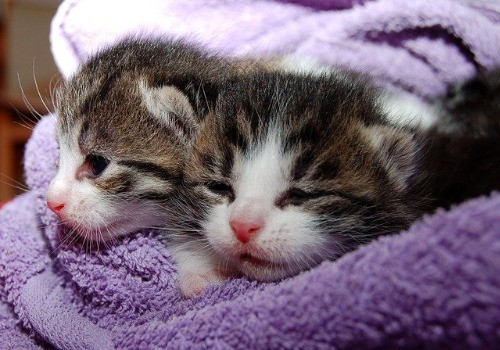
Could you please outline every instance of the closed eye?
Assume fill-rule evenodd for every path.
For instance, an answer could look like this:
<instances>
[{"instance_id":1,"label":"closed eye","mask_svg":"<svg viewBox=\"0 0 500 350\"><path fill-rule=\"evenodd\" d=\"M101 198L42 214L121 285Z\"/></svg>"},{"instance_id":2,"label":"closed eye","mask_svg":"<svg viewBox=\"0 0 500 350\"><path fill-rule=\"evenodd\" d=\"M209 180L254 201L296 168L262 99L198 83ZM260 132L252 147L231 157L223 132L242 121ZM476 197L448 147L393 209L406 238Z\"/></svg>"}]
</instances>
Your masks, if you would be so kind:
<instances>
[{"instance_id":1,"label":"closed eye","mask_svg":"<svg viewBox=\"0 0 500 350\"><path fill-rule=\"evenodd\" d=\"M308 192L298 188L291 188L282 194L277 200L275 204L279 207L284 207L290 205L298 206L310 200L320 197L322 195L316 193Z\"/></svg>"},{"instance_id":2,"label":"closed eye","mask_svg":"<svg viewBox=\"0 0 500 350\"><path fill-rule=\"evenodd\" d=\"M213 181L205 184L206 188L213 193L222 196L230 198L234 198L234 192L232 186L223 182Z\"/></svg>"},{"instance_id":3,"label":"closed eye","mask_svg":"<svg viewBox=\"0 0 500 350\"><path fill-rule=\"evenodd\" d=\"M292 188L282 194L275 203L278 207L282 208L289 205L298 206L303 204L308 201L320 198L327 197L336 197L340 199L346 200L357 205L364 207L370 207L374 206L374 202L370 199L365 197L353 195L346 193L338 191L331 191L309 192L303 190L298 188Z\"/></svg>"}]
</instances>

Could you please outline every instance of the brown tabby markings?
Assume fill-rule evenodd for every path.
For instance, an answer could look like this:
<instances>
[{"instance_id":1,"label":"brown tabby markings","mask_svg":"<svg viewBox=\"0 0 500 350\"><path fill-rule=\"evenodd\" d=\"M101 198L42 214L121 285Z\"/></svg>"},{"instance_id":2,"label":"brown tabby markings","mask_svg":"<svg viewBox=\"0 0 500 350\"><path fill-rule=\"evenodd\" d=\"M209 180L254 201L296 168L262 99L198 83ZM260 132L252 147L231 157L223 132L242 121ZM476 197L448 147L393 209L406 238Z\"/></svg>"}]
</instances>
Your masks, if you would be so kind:
<instances>
[{"instance_id":1,"label":"brown tabby markings","mask_svg":"<svg viewBox=\"0 0 500 350\"><path fill-rule=\"evenodd\" d=\"M128 193L133 187L133 178L128 174L122 173L112 177L106 179L102 181L96 182L96 186L100 189L106 192L113 194Z\"/></svg>"},{"instance_id":2,"label":"brown tabby markings","mask_svg":"<svg viewBox=\"0 0 500 350\"><path fill-rule=\"evenodd\" d=\"M234 171L239 161L249 155L266 137L269 130L278 129L281 134L283 152L293 159L289 180L289 188L297 187L311 194L311 198L294 204L309 212L330 217L342 217L351 224L356 221L351 233L362 230L360 237L375 229L380 233L387 232L398 226L405 226L416 216L403 203L407 200L405 192L398 189L394 180L390 178L378 155L378 150L373 150L365 134L371 130L373 125L384 124L375 107L370 106L369 99L373 91L360 85L345 86L342 92L336 79L304 77L275 73L260 73L222 89L221 96L215 109L204 121L191 158L186 167L187 181L210 206L226 201L223 197L206 196L199 186L216 181L231 184L238 180ZM402 143L406 136L393 138L394 143ZM355 96L351 100L343 99L341 94ZM281 206L292 205L286 201L279 201ZM326 232L334 229L325 227ZM394 153L396 163L398 154Z\"/></svg>"},{"instance_id":3,"label":"brown tabby markings","mask_svg":"<svg viewBox=\"0 0 500 350\"><path fill-rule=\"evenodd\" d=\"M171 214L168 206L176 205L188 147L201 119L208 111L222 81L240 76L256 68L261 64L250 61L230 62L206 53L192 45L166 40L140 40L128 39L90 58L77 73L57 89L55 99L58 114L57 137L61 149L60 170L51 183L47 195L54 208L64 208L57 215L80 234L91 239L107 239L146 227L165 226ZM99 164L100 171L97 175L91 164Z\"/></svg>"}]
</instances>

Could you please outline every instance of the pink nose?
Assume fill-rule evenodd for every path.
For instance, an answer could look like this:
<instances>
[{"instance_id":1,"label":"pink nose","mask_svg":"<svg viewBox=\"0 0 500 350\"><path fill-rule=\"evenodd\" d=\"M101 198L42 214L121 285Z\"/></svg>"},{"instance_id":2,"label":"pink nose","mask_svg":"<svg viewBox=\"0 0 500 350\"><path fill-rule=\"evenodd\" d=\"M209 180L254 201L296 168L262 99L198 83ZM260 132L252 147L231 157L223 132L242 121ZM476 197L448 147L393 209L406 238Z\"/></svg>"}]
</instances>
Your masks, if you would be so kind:
<instances>
[{"instance_id":1,"label":"pink nose","mask_svg":"<svg viewBox=\"0 0 500 350\"><path fill-rule=\"evenodd\" d=\"M48 200L47 203L48 206L50 210L54 212L56 215L60 217L61 216L61 212L65 205L64 203L59 203Z\"/></svg>"},{"instance_id":2,"label":"pink nose","mask_svg":"<svg viewBox=\"0 0 500 350\"><path fill-rule=\"evenodd\" d=\"M243 243L247 243L253 235L257 234L261 229L263 225L263 222L256 220L232 219L229 223L237 239Z\"/></svg>"}]
</instances>

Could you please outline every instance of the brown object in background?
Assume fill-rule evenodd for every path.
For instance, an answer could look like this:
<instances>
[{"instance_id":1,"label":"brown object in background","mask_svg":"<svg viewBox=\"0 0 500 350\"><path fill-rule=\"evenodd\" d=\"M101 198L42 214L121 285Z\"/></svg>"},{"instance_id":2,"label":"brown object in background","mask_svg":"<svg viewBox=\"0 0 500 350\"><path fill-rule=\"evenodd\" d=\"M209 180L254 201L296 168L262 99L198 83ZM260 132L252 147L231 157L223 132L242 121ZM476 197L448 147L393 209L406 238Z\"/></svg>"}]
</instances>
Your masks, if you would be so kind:
<instances>
[{"instance_id":1,"label":"brown object in background","mask_svg":"<svg viewBox=\"0 0 500 350\"><path fill-rule=\"evenodd\" d=\"M37 119L29 109L32 108L42 115L48 114L41 97L51 110L49 89L51 81L55 81L59 76L51 55L49 42L50 22L61 0L4 0L0 5L0 202L4 202L23 192L24 183L22 162L25 144L31 133L30 129ZM21 83L25 96L30 105L25 104L20 85ZM35 83L35 75L38 87Z\"/></svg>"},{"instance_id":2,"label":"brown object in background","mask_svg":"<svg viewBox=\"0 0 500 350\"><path fill-rule=\"evenodd\" d=\"M3 108L0 111L0 167L1 171L0 176L0 201L6 201L23 192L22 187L24 187L22 163L24 145L30 135L30 130L26 127L16 124L16 118L13 112Z\"/></svg>"}]
</instances>

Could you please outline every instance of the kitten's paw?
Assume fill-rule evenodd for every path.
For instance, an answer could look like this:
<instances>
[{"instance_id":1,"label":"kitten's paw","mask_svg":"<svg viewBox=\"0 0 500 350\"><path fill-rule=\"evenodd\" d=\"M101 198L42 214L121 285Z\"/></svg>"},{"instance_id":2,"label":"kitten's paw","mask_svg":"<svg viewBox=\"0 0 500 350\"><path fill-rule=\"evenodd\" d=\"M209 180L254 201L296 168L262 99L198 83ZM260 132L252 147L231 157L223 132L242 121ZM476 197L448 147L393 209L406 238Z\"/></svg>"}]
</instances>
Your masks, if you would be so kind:
<instances>
[{"instance_id":1,"label":"kitten's paw","mask_svg":"<svg viewBox=\"0 0 500 350\"><path fill-rule=\"evenodd\" d=\"M179 276L180 286L182 294L187 298L192 298L202 293L205 289L211 285L221 284L224 280L222 276L215 272L211 271L204 271L206 272L198 273L191 272L185 273L181 273Z\"/></svg>"}]
</instances>

